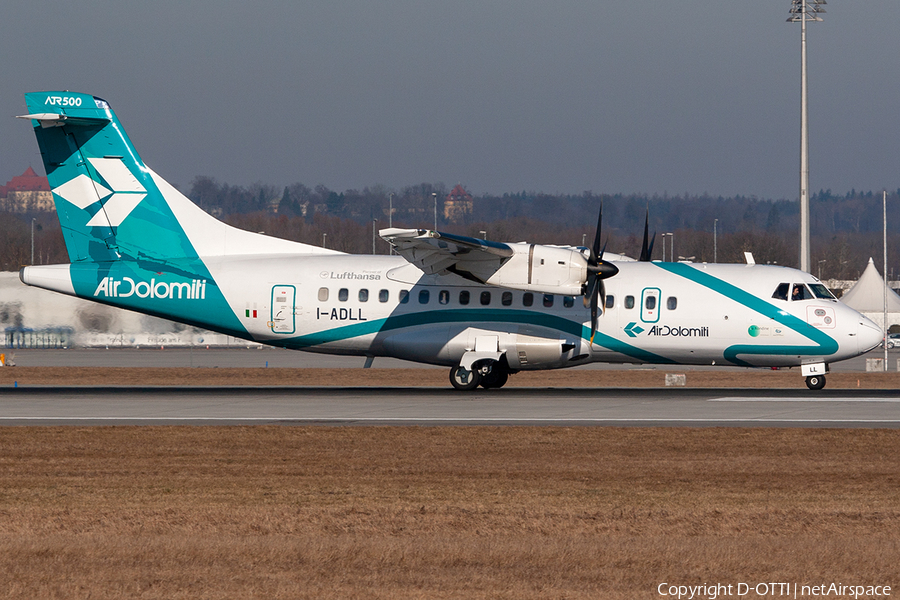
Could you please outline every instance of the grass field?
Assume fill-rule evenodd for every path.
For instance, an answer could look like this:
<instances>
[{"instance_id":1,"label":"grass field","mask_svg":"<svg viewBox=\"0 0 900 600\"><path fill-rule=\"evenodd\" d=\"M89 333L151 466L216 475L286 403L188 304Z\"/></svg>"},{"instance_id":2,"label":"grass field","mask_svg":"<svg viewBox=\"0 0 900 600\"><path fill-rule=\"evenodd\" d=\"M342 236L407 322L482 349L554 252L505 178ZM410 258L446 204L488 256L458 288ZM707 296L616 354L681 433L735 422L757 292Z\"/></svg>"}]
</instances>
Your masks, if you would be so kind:
<instances>
[{"instance_id":1,"label":"grass field","mask_svg":"<svg viewBox=\"0 0 900 600\"><path fill-rule=\"evenodd\" d=\"M900 433L893 430L754 429L197 427L0 428L0 598L655 598L658 584L777 582L900 585Z\"/></svg>"}]
</instances>

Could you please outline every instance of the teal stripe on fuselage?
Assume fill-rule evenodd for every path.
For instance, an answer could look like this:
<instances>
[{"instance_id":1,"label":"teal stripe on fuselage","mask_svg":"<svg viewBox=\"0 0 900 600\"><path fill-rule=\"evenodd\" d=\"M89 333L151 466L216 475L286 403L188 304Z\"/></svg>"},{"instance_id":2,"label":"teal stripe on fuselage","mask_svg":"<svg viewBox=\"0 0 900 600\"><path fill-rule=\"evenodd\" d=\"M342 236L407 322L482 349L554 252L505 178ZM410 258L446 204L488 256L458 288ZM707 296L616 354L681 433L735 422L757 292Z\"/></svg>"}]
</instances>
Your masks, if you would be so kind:
<instances>
[{"instance_id":1,"label":"teal stripe on fuselage","mask_svg":"<svg viewBox=\"0 0 900 600\"><path fill-rule=\"evenodd\" d=\"M553 315L538 312L512 309L501 310L491 309L449 309L406 313L335 328L284 340L267 340L265 343L297 349L301 349L352 338L411 327L455 323L477 323L482 322L536 325L563 332L584 339L590 339L590 330L581 323ZM626 343L597 331L594 340L595 344L648 363L675 364L672 360Z\"/></svg>"},{"instance_id":2,"label":"teal stripe on fuselage","mask_svg":"<svg viewBox=\"0 0 900 600\"><path fill-rule=\"evenodd\" d=\"M809 339L817 346L799 345L760 345L738 344L728 347L724 352L724 358L730 362L743 366L753 366L749 363L736 357L740 354L808 355L825 356L836 353L840 347L837 341L818 329L772 304L734 285L712 276L685 263L652 263L666 271L694 282L718 293L766 317L770 318Z\"/></svg>"}]
</instances>

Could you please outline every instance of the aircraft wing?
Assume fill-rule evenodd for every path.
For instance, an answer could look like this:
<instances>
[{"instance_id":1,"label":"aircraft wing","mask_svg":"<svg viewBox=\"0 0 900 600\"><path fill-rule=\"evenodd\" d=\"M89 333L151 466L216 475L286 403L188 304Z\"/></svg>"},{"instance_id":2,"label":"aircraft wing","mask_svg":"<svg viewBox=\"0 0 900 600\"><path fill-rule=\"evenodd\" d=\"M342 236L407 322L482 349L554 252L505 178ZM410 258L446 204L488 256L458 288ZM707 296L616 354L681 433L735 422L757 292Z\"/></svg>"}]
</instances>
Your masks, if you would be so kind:
<instances>
[{"instance_id":1,"label":"aircraft wing","mask_svg":"<svg viewBox=\"0 0 900 600\"><path fill-rule=\"evenodd\" d=\"M427 274L439 274L454 273L467 279L484 283L515 254L515 250L506 244L429 230L389 228L378 231L381 237L391 244L398 253Z\"/></svg>"}]
</instances>

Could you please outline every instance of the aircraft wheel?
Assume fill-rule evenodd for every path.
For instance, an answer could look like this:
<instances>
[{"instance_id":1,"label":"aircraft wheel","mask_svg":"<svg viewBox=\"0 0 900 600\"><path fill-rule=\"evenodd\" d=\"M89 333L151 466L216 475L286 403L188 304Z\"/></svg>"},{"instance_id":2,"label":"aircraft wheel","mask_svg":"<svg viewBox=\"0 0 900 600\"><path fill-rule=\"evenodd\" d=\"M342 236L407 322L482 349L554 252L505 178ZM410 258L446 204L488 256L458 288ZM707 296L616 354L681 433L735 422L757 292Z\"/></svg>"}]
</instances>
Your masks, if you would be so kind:
<instances>
[{"instance_id":1,"label":"aircraft wheel","mask_svg":"<svg viewBox=\"0 0 900 600\"><path fill-rule=\"evenodd\" d=\"M495 364L489 373L482 376L480 385L486 389L495 389L503 387L507 383L509 376L509 371L498 364Z\"/></svg>"},{"instance_id":2,"label":"aircraft wheel","mask_svg":"<svg viewBox=\"0 0 900 600\"><path fill-rule=\"evenodd\" d=\"M811 390L819 390L825 387L826 381L824 375L814 375L806 377L806 383L807 387Z\"/></svg>"},{"instance_id":3,"label":"aircraft wheel","mask_svg":"<svg viewBox=\"0 0 900 600\"><path fill-rule=\"evenodd\" d=\"M467 370L459 366L456 366L450 369L450 381L455 389L463 391L471 391L478 387L482 380L482 376L478 370Z\"/></svg>"}]
</instances>

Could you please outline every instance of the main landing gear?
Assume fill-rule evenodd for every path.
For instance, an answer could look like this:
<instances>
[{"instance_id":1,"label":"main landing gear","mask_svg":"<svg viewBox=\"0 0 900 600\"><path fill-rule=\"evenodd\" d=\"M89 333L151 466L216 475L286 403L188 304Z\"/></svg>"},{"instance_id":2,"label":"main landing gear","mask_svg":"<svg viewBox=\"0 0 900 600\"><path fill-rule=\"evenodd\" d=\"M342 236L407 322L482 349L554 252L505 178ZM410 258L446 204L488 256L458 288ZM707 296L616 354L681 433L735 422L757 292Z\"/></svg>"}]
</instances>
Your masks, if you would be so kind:
<instances>
[{"instance_id":1,"label":"main landing gear","mask_svg":"<svg viewBox=\"0 0 900 600\"><path fill-rule=\"evenodd\" d=\"M806 386L811 390L820 390L824 388L826 383L825 376L823 375L813 375L806 377Z\"/></svg>"},{"instance_id":2,"label":"main landing gear","mask_svg":"<svg viewBox=\"0 0 900 600\"><path fill-rule=\"evenodd\" d=\"M459 366L451 367L449 380L455 389L463 391L470 391L476 389L479 385L485 389L498 389L507 383L510 372L505 362L491 361L484 361L472 365L471 371Z\"/></svg>"}]
</instances>

